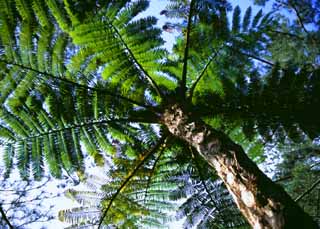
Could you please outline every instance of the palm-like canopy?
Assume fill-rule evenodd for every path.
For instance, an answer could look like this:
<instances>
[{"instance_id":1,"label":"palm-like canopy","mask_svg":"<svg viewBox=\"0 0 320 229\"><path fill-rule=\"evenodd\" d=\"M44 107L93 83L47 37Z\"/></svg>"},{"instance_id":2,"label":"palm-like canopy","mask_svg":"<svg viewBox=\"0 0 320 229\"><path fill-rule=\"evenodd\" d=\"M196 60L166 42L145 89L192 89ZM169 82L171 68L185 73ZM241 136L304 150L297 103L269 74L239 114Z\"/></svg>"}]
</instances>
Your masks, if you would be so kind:
<instances>
[{"instance_id":1,"label":"palm-like canopy","mask_svg":"<svg viewBox=\"0 0 320 229\"><path fill-rule=\"evenodd\" d=\"M16 156L20 173L25 180L33 177L39 180L43 174L45 161L53 177L60 177L63 171L69 173L77 171L80 175L84 172L82 144L98 165L102 165L107 158L112 158L118 171L105 191L102 216L97 223L111 225L123 222L120 212L125 216L128 209L116 211L114 203L121 202L124 209L129 203L132 211L139 209L140 214L153 214L153 208L140 202L142 197L130 198L140 192L159 201L156 205L158 210L168 199L164 198L160 201L162 191L166 190L166 179L157 179L162 170L158 164L163 164L171 171L173 162L185 166L197 167L194 161L198 154L191 155L192 149L167 130L163 117L165 110L177 104L190 115L190 119L202 120L208 125L229 134L236 141L250 138L252 142L259 143L258 135L273 141L276 134L280 136L290 135L294 140L297 136L315 138L319 133L319 113L312 108L320 105L318 100L320 91L319 70L312 61L306 65L286 67L284 63L276 64L266 59L271 57L266 48L272 45L272 37L268 32L270 26L276 26L268 13L265 17L260 10L253 18L249 7L242 20L239 7L234 9L232 25L228 27L227 12L230 7L225 1L173 1L166 14L184 18L188 22L171 55L162 46L161 30L156 27L156 17L134 18L148 7L148 1L83 1L1 0L0 7L1 42L0 57L1 94L0 125L1 143L4 147L6 167L9 174ZM204 184L210 180L199 173L198 177L207 193L209 189ZM168 190L173 190L180 186L178 181L168 184ZM257 150L257 144L246 144L246 148ZM306 50L306 59L313 50ZM188 173L183 169L179 169L183 176ZM120 220L112 216L118 214ZM209 185L216 183L214 178ZM154 182L155 189L150 188Z\"/></svg>"}]
</instances>

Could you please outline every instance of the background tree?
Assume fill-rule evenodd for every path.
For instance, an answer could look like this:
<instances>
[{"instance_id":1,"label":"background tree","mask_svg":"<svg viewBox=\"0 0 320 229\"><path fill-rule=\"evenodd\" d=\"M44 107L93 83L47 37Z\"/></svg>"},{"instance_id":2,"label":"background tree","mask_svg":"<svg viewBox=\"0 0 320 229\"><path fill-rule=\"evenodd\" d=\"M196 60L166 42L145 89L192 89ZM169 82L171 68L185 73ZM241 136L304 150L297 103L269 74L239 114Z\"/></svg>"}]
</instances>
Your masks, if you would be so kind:
<instances>
[{"instance_id":1,"label":"background tree","mask_svg":"<svg viewBox=\"0 0 320 229\"><path fill-rule=\"evenodd\" d=\"M267 32L272 28L278 28L269 15L260 12L251 19L251 9L247 10L242 22L239 6L234 9L232 23L229 28L226 13L230 8L226 1L173 1L168 9L177 9L177 16L186 18L186 25L172 55L162 48L161 30L155 27L156 18L150 17L135 20L135 16L148 7L148 1L117 1L107 0L78 3L74 1L12 1L2 0L0 5L1 45L0 57L1 67L1 139L5 149L5 158L8 175L12 166L12 159L16 156L21 176L25 179L35 178L40 179L43 173L43 164L46 160L53 176L61 177L62 172L70 173L77 172L82 178L84 170L81 143L99 166L110 157L122 172L109 184L119 184L110 192L106 192L102 202L102 212L98 225L121 225L124 221L119 212L115 212L115 202L129 199L133 189L133 193L149 190L149 183L144 179L158 173L157 165L151 174L143 169L149 163L161 161L153 159L167 147L163 154L172 158L190 158L191 148L202 156L208 167L214 168L232 195L238 207L252 226L288 228L299 225L311 228L317 227L310 217L296 204L282 188L267 178L249 158L239 144L250 139L253 143L262 138L266 141L278 141L282 136L293 138L300 135L313 139L319 135L319 111L313 109L319 106L319 69L303 65L286 67L273 61L268 48L275 42ZM236 132L243 132L244 139L236 138ZM166 187L166 181L161 181L158 187ZM131 201L130 210L135 211L135 205ZM141 186L135 186L141 175ZM162 208L160 202L156 209Z\"/></svg>"},{"instance_id":2,"label":"background tree","mask_svg":"<svg viewBox=\"0 0 320 229\"><path fill-rule=\"evenodd\" d=\"M300 145L296 150L292 147L286 150L281 150L282 154L283 160L277 167L275 177L277 182L281 182L289 193L294 197L295 201L299 203L303 208L307 212L312 216L319 222L320 215L319 194L320 181L319 178L319 145L314 145L306 144L302 148Z\"/></svg>"},{"instance_id":3,"label":"background tree","mask_svg":"<svg viewBox=\"0 0 320 229\"><path fill-rule=\"evenodd\" d=\"M25 228L35 223L48 222L54 218L53 212L51 210L53 206L48 207L43 204L43 201L49 198L56 198L58 195L47 193L42 190L47 184L50 180L47 178L37 184L33 182L23 182L18 180L14 181L6 180L1 180L0 187L1 198L0 199L0 209L1 213L0 224L1 228Z\"/></svg>"}]
</instances>

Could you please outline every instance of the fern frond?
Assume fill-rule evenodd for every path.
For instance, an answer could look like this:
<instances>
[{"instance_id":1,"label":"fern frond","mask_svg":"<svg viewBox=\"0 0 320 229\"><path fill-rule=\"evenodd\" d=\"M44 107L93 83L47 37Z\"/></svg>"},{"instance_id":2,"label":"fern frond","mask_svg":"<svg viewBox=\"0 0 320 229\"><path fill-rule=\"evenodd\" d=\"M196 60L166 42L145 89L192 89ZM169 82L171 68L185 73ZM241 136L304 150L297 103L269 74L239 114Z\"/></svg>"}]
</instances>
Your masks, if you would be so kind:
<instances>
[{"instance_id":1,"label":"fern frond","mask_svg":"<svg viewBox=\"0 0 320 229\"><path fill-rule=\"evenodd\" d=\"M15 4L20 15L24 21L28 21L29 22L34 19L33 18L30 12L31 12L31 8L29 4L30 4L30 2L23 0L15 0Z\"/></svg>"},{"instance_id":2,"label":"fern frond","mask_svg":"<svg viewBox=\"0 0 320 229\"><path fill-rule=\"evenodd\" d=\"M254 16L251 27L254 28L258 25L259 22L263 15L263 11L260 9L256 15Z\"/></svg>"},{"instance_id":3,"label":"fern frond","mask_svg":"<svg viewBox=\"0 0 320 229\"><path fill-rule=\"evenodd\" d=\"M30 175L29 176L30 170L30 156L28 153L29 149L28 149L29 147L26 141L20 141L16 143L16 148L15 146L17 157L17 165L22 179L27 180Z\"/></svg>"},{"instance_id":4,"label":"fern frond","mask_svg":"<svg viewBox=\"0 0 320 229\"><path fill-rule=\"evenodd\" d=\"M240 18L241 10L239 6L236 6L233 13L232 20L232 32L234 33L238 33L240 30Z\"/></svg>"},{"instance_id":5,"label":"fern frond","mask_svg":"<svg viewBox=\"0 0 320 229\"><path fill-rule=\"evenodd\" d=\"M37 180L39 180L43 177L44 169L44 157L42 153L41 147L39 139L34 139L32 140L31 151L32 151L31 156L31 161L33 177Z\"/></svg>"},{"instance_id":6,"label":"fern frond","mask_svg":"<svg viewBox=\"0 0 320 229\"><path fill-rule=\"evenodd\" d=\"M52 26L53 26L48 17L47 10L45 7L46 6L44 1L42 0L32 0L32 7L33 11L39 22L42 28L49 28Z\"/></svg>"},{"instance_id":7,"label":"fern frond","mask_svg":"<svg viewBox=\"0 0 320 229\"><path fill-rule=\"evenodd\" d=\"M143 155L142 154L138 161L138 162L134 169L130 172L120 186L112 196L108 202L107 206L103 211L102 215L99 221L99 227L104 222L105 218L107 215L109 210L113 203L113 202L124 188L125 188L127 184L130 180L145 162L148 158L156 152L163 143L165 141L166 137L162 137L158 143L152 149L148 151Z\"/></svg>"},{"instance_id":8,"label":"fern frond","mask_svg":"<svg viewBox=\"0 0 320 229\"><path fill-rule=\"evenodd\" d=\"M4 159L5 170L4 177L7 178L8 178L13 167L14 150L14 148L12 144L7 144L4 146L3 161Z\"/></svg>"},{"instance_id":9,"label":"fern frond","mask_svg":"<svg viewBox=\"0 0 320 229\"><path fill-rule=\"evenodd\" d=\"M242 25L242 29L244 32L248 31L248 29L250 25L251 20L252 8L250 7L249 6L246 10L243 20Z\"/></svg>"},{"instance_id":10,"label":"fern frond","mask_svg":"<svg viewBox=\"0 0 320 229\"><path fill-rule=\"evenodd\" d=\"M67 14L64 10L64 9L60 2L53 0L47 0L46 3L50 11L59 25L59 26L63 31L67 31L69 29L70 23L68 19Z\"/></svg>"},{"instance_id":11,"label":"fern frond","mask_svg":"<svg viewBox=\"0 0 320 229\"><path fill-rule=\"evenodd\" d=\"M90 219L91 220L94 222L96 219L97 221L100 215L100 210L94 207L80 207L78 208L74 208L70 210L59 211L59 216L58 216L60 221L64 221L70 223L71 223L74 225L80 225Z\"/></svg>"}]
</instances>

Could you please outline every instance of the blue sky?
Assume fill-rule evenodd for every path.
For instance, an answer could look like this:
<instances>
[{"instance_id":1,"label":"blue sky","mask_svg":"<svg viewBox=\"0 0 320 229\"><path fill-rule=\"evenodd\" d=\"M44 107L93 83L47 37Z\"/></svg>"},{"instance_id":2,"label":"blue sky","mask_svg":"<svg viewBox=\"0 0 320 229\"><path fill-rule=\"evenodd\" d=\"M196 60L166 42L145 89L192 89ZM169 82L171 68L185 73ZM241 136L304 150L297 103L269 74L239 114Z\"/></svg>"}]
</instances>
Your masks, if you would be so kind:
<instances>
[{"instance_id":1,"label":"blue sky","mask_svg":"<svg viewBox=\"0 0 320 229\"><path fill-rule=\"evenodd\" d=\"M158 23L159 27L162 27L168 19L163 15L160 15L160 13L166 6L168 2L169 1L163 0L151 0L150 6L147 11L140 15L142 17L146 15L153 15L157 17L158 19ZM245 11L248 7L253 5L253 0L229 0L233 7L239 5L241 9L242 15L243 15ZM171 49L173 44L174 44L175 38L175 37L179 35L178 32L171 33L165 32L164 31L163 36L163 37L166 42L165 47L169 50ZM252 9L252 15L255 15L261 8L253 6ZM271 2L273 1L271 1L262 9L265 11L270 11L271 7ZM230 12L230 17L232 13L233 12Z\"/></svg>"}]
</instances>

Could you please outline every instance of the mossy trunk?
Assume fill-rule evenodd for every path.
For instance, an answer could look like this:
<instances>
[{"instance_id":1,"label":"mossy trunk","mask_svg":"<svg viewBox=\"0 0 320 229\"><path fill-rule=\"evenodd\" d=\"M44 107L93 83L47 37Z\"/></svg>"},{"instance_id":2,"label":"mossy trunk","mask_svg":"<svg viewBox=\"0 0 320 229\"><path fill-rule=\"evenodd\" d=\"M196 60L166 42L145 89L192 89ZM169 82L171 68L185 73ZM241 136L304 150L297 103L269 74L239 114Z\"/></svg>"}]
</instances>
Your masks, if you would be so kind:
<instances>
[{"instance_id":1,"label":"mossy trunk","mask_svg":"<svg viewBox=\"0 0 320 229\"><path fill-rule=\"evenodd\" d=\"M186 141L196 148L205 160L215 169L219 176L224 182L227 188L233 197L238 207L251 226L256 229L269 228L306 228L310 229L318 227L311 217L300 208L285 191L283 188L270 180L245 153L241 146L233 142L227 135L212 128L201 121L192 121L190 114L185 114L182 109L177 106L173 106L167 110L163 116L163 123L167 126L169 131L176 136Z\"/></svg>"}]
</instances>

